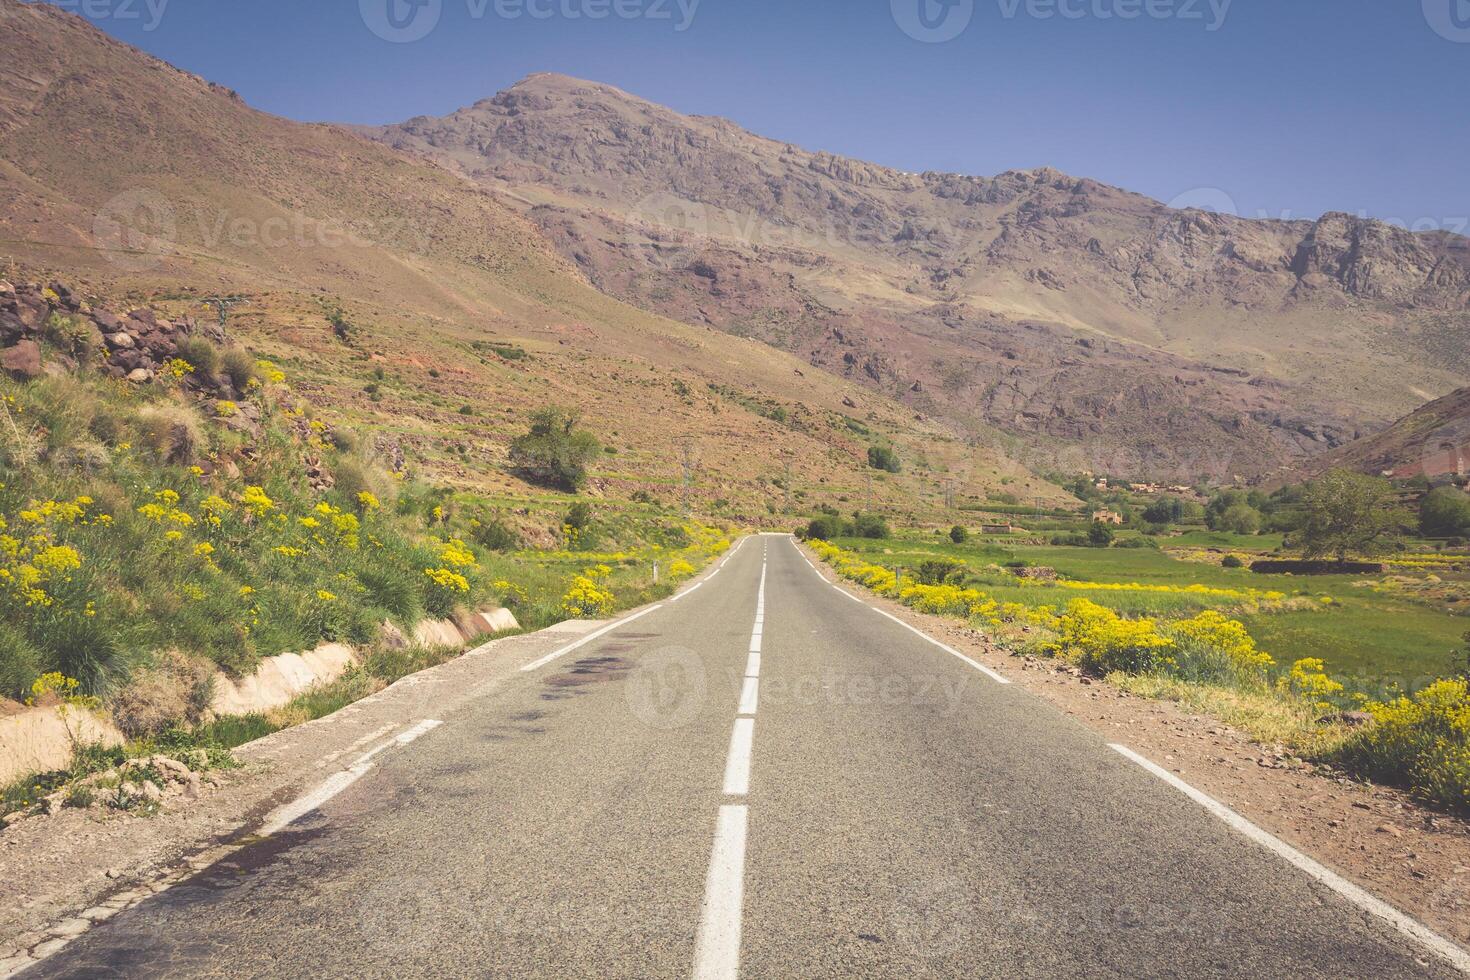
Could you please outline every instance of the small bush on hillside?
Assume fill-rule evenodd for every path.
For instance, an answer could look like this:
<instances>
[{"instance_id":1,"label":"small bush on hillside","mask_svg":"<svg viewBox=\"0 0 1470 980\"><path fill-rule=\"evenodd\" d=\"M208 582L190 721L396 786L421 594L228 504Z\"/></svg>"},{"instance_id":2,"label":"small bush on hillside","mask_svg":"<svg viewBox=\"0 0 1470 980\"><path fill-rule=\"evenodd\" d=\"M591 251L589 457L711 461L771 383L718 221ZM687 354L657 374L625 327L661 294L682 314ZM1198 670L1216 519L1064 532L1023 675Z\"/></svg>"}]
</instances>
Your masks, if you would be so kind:
<instances>
[{"instance_id":1,"label":"small bush on hillside","mask_svg":"<svg viewBox=\"0 0 1470 980\"><path fill-rule=\"evenodd\" d=\"M257 378L257 361L249 352L239 347L229 347L220 358L219 367L220 372L237 391L244 392L248 390L252 382Z\"/></svg>"},{"instance_id":2,"label":"small bush on hillside","mask_svg":"<svg viewBox=\"0 0 1470 980\"><path fill-rule=\"evenodd\" d=\"M519 534L501 519L493 518L474 519L471 523L473 541L489 551L498 552L515 551L522 547L522 542Z\"/></svg>"},{"instance_id":3,"label":"small bush on hillside","mask_svg":"<svg viewBox=\"0 0 1470 980\"><path fill-rule=\"evenodd\" d=\"M579 502L572 505L563 523L576 530L583 531L591 525L593 518L591 506L584 502Z\"/></svg>"},{"instance_id":4,"label":"small bush on hillside","mask_svg":"<svg viewBox=\"0 0 1470 980\"><path fill-rule=\"evenodd\" d=\"M920 584L932 586L943 585L961 576L967 566L963 561L951 558L937 558L924 560L915 571Z\"/></svg>"},{"instance_id":5,"label":"small bush on hillside","mask_svg":"<svg viewBox=\"0 0 1470 980\"><path fill-rule=\"evenodd\" d=\"M969 532L965 527L957 525L951 529L949 537L954 544L964 544L969 538Z\"/></svg>"},{"instance_id":6,"label":"small bush on hillside","mask_svg":"<svg viewBox=\"0 0 1470 980\"><path fill-rule=\"evenodd\" d=\"M200 337L187 337L178 344L178 357L194 367L195 373L204 376L213 376L220 367L220 354L216 347L208 341Z\"/></svg>"},{"instance_id":7,"label":"small bush on hillside","mask_svg":"<svg viewBox=\"0 0 1470 980\"><path fill-rule=\"evenodd\" d=\"M823 515L810 521L806 531L806 537L811 540L830 541L843 536L846 529L844 523L841 518L834 515Z\"/></svg>"},{"instance_id":8,"label":"small bush on hillside","mask_svg":"<svg viewBox=\"0 0 1470 980\"><path fill-rule=\"evenodd\" d=\"M1225 556L1222 560L1222 567L1232 569L1239 569L1244 567L1245 563L1239 556L1233 554Z\"/></svg>"},{"instance_id":9,"label":"small bush on hillside","mask_svg":"<svg viewBox=\"0 0 1470 980\"><path fill-rule=\"evenodd\" d=\"M147 450L156 462L176 466L191 465L202 452L206 444L201 420L197 412L183 405L161 403L141 408L135 417L136 441L140 448Z\"/></svg>"},{"instance_id":10,"label":"small bush on hillside","mask_svg":"<svg viewBox=\"0 0 1470 980\"><path fill-rule=\"evenodd\" d=\"M586 465L601 452L598 441L590 432L577 428L578 416L564 409L549 408L533 413L530 431L512 442L510 450L511 466L517 473L534 483L571 492L578 492L587 480Z\"/></svg>"},{"instance_id":11,"label":"small bush on hillside","mask_svg":"<svg viewBox=\"0 0 1470 980\"><path fill-rule=\"evenodd\" d=\"M891 448L880 446L874 446L869 449L868 461L871 468L897 474L901 471L901 462L896 454Z\"/></svg>"},{"instance_id":12,"label":"small bush on hillside","mask_svg":"<svg viewBox=\"0 0 1470 980\"><path fill-rule=\"evenodd\" d=\"M885 539L891 537L891 532L886 522L880 515L860 513L855 516L852 526L852 534L857 537L872 539Z\"/></svg>"}]
</instances>

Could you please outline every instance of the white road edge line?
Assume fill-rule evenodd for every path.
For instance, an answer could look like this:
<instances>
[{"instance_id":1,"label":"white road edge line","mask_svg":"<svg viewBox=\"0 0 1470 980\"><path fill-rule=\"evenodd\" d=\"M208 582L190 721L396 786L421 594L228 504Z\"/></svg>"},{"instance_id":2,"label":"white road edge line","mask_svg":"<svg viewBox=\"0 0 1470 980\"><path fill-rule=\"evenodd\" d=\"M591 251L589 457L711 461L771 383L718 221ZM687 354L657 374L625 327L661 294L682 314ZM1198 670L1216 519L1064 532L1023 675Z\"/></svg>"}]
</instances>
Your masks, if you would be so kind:
<instances>
[{"instance_id":1,"label":"white road edge line","mask_svg":"<svg viewBox=\"0 0 1470 980\"><path fill-rule=\"evenodd\" d=\"M874 611L889 619L979 671L997 683L1003 685L1011 684L1010 680L918 629L884 610L869 606Z\"/></svg>"},{"instance_id":2,"label":"white road edge line","mask_svg":"<svg viewBox=\"0 0 1470 980\"><path fill-rule=\"evenodd\" d=\"M724 779L723 794L729 796L748 796L755 720L751 718L738 718L735 722L732 734Z\"/></svg>"},{"instance_id":3,"label":"white road edge line","mask_svg":"<svg viewBox=\"0 0 1470 980\"><path fill-rule=\"evenodd\" d=\"M660 603L617 621L520 668L522 672L534 671L587 644L619 628L663 607Z\"/></svg>"},{"instance_id":4,"label":"white road edge line","mask_svg":"<svg viewBox=\"0 0 1470 980\"><path fill-rule=\"evenodd\" d=\"M318 809L371 771L375 757L388 749L409 744L428 732L440 727L444 722L436 720L425 720L391 740L375 748L361 757L349 768L333 774L315 789L292 802L279 807L269 815L255 836L266 837L274 835L308 814Z\"/></svg>"},{"instance_id":5,"label":"white road edge line","mask_svg":"<svg viewBox=\"0 0 1470 980\"><path fill-rule=\"evenodd\" d=\"M839 593L893 621L921 638L953 656L980 672L998 684L1008 685L1012 683L1009 679L929 635L916 627L881 609L866 602L862 599L842 588L834 582L827 582ZM813 565L813 570L826 582L825 578Z\"/></svg>"},{"instance_id":6,"label":"white road edge line","mask_svg":"<svg viewBox=\"0 0 1470 980\"><path fill-rule=\"evenodd\" d=\"M1269 850L1361 909L1385 921L1401 933L1415 940L1462 972L1470 974L1470 952L1436 933L1421 923L1359 887L1254 824L1228 807L1127 747L1110 743L1109 747L1181 792L1247 838Z\"/></svg>"},{"instance_id":7,"label":"white road edge line","mask_svg":"<svg viewBox=\"0 0 1470 980\"><path fill-rule=\"evenodd\" d=\"M697 980L732 980L738 976L743 912L743 881L749 809L744 805L727 805L720 808L697 935L692 976Z\"/></svg>"}]
</instances>

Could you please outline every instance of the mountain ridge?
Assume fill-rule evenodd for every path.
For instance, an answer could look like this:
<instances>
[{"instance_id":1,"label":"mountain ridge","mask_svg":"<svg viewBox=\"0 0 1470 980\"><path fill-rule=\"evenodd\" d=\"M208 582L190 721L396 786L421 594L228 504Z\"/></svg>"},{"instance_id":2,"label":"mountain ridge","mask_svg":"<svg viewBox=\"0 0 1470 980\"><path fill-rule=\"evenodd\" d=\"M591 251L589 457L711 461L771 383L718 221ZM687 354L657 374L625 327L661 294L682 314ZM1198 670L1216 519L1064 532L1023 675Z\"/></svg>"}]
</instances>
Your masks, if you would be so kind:
<instances>
[{"instance_id":1,"label":"mountain ridge","mask_svg":"<svg viewBox=\"0 0 1470 980\"><path fill-rule=\"evenodd\" d=\"M506 471L507 448L531 411L547 404L575 405L615 450L592 468L594 493L678 495L691 468L693 502L726 500L755 514L791 505L797 493L849 503L924 509L941 498L940 475L975 495L1012 483L1027 494L1066 499L1013 461L996 434L960 437L951 428L764 346L645 312L592 289L581 270L504 198L336 125L295 123L249 108L237 95L108 37L83 19L55 7L0 0L0 74L0 272L14 282L64 280L90 300L113 306L154 304L171 316L215 319L226 299L231 334L280 364L331 420L368 428L394 443L442 481L519 493L529 490ZM874 441L893 444L910 464L903 475L870 482L866 450Z\"/></svg>"},{"instance_id":2,"label":"mountain ridge","mask_svg":"<svg viewBox=\"0 0 1470 980\"><path fill-rule=\"evenodd\" d=\"M1061 440L1075 459L1098 469L1228 477L1233 470L1262 476L1382 426L1431 397L1464 382L1470 363L1456 348L1468 328L1470 253L1460 237L1410 232L1340 213L1286 222L1169 209L1145 196L1047 168L1008 171L993 178L900 171L761 137L717 117L685 116L609 86L542 72L453 114L363 130L398 149L420 154L518 202L564 254L605 292L676 318L754 336L959 424L993 424L1045 451L1045 440ZM1123 403L1161 402L1170 417L1159 440L1142 416L1117 416L1097 404L1093 372L1076 371L1076 341L1089 338L1113 345L1107 372L1128 394ZM1178 372L1210 385L1158 386Z\"/></svg>"}]
</instances>

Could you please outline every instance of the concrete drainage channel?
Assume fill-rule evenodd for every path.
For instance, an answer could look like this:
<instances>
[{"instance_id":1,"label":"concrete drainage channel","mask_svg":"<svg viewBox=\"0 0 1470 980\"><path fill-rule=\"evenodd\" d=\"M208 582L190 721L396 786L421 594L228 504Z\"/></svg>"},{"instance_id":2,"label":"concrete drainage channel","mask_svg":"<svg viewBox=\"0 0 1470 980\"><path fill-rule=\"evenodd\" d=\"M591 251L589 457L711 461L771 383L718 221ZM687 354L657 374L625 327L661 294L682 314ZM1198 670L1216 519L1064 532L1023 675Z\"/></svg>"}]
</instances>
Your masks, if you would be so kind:
<instances>
[{"instance_id":1,"label":"concrete drainage channel","mask_svg":"<svg viewBox=\"0 0 1470 980\"><path fill-rule=\"evenodd\" d=\"M388 688L324 718L279 732L234 750L251 764L330 773L303 794L287 785L244 814L243 827L224 840L213 841L148 880L123 888L90 906L24 936L11 948L0 947L0 980L6 980L52 956L95 927L157 895L210 870L229 866L232 856L279 835L283 841L290 825L315 811L370 773L384 754L394 752L436 731L444 722L412 713L431 708L436 715L488 693L510 678L543 666L660 607L659 603L612 622L570 620L538 632L491 641L447 663L404 678ZM358 722L378 708L406 719L378 725L344 745L325 752L313 752L308 744L314 735L327 734ZM520 663L520 651L526 647L543 649L556 643L552 651L528 663ZM724 564L723 560L684 589L679 599L711 579ZM588 673L604 673L611 665L597 664Z\"/></svg>"}]
</instances>

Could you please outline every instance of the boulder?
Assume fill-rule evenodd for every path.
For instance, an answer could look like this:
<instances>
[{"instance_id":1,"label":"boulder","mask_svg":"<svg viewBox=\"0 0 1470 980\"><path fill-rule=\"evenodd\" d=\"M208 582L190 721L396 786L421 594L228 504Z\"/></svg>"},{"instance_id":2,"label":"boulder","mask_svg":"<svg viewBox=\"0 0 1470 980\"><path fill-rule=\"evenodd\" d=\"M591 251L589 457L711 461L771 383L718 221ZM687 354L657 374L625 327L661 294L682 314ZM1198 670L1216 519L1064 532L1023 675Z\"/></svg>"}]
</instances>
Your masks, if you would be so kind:
<instances>
[{"instance_id":1,"label":"boulder","mask_svg":"<svg viewBox=\"0 0 1470 980\"><path fill-rule=\"evenodd\" d=\"M126 376L126 380L135 384L144 384L153 381L153 374L149 369L140 367L129 371Z\"/></svg>"},{"instance_id":2,"label":"boulder","mask_svg":"<svg viewBox=\"0 0 1470 980\"><path fill-rule=\"evenodd\" d=\"M30 380L40 376L43 371L40 345L32 340L22 340L0 354L0 367L15 380Z\"/></svg>"},{"instance_id":3,"label":"boulder","mask_svg":"<svg viewBox=\"0 0 1470 980\"><path fill-rule=\"evenodd\" d=\"M27 331L26 324L13 312L0 310L0 345L8 346L20 339Z\"/></svg>"},{"instance_id":4,"label":"boulder","mask_svg":"<svg viewBox=\"0 0 1470 980\"><path fill-rule=\"evenodd\" d=\"M137 345L132 335L126 332L120 331L106 336L106 341L109 347L114 350L131 350Z\"/></svg>"},{"instance_id":5,"label":"boulder","mask_svg":"<svg viewBox=\"0 0 1470 980\"><path fill-rule=\"evenodd\" d=\"M122 328L120 318L115 314L106 310L94 310L91 314L92 322L103 332L109 334L120 332Z\"/></svg>"}]
</instances>

